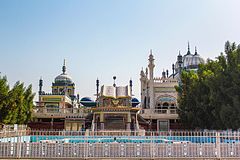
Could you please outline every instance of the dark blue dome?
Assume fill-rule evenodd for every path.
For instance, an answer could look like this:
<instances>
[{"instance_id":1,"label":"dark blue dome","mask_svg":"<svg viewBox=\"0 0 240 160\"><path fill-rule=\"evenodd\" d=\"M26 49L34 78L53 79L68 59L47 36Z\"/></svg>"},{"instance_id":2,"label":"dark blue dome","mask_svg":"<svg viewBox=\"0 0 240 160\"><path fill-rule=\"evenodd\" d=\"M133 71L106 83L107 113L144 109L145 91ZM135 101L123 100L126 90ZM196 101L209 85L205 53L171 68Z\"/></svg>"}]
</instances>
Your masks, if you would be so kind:
<instances>
[{"instance_id":1,"label":"dark blue dome","mask_svg":"<svg viewBox=\"0 0 240 160\"><path fill-rule=\"evenodd\" d=\"M95 103L92 99L91 101L91 98L87 97L83 97L80 101L81 104L86 107L95 107L96 105L96 101Z\"/></svg>"},{"instance_id":2,"label":"dark blue dome","mask_svg":"<svg viewBox=\"0 0 240 160\"><path fill-rule=\"evenodd\" d=\"M88 97L83 97L80 101L80 102L83 101L93 101Z\"/></svg>"},{"instance_id":3,"label":"dark blue dome","mask_svg":"<svg viewBox=\"0 0 240 160\"><path fill-rule=\"evenodd\" d=\"M132 103L132 107L135 107L140 103L138 99L136 98L132 98L131 103Z\"/></svg>"}]
</instances>

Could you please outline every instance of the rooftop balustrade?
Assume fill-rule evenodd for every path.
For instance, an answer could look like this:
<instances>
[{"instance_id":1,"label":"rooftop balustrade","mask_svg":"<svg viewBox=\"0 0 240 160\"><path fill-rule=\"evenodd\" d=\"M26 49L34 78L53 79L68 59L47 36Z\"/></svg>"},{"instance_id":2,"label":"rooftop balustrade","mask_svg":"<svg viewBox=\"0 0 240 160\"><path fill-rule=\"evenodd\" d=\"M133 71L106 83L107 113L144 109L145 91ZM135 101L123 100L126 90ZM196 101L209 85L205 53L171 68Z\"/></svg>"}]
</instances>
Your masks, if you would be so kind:
<instances>
[{"instance_id":1,"label":"rooftop balustrade","mask_svg":"<svg viewBox=\"0 0 240 160\"><path fill-rule=\"evenodd\" d=\"M164 118L173 119L177 119L178 117L177 109L176 108L174 109L142 109L140 112L140 113L144 118L149 119L151 117L152 119L157 118Z\"/></svg>"},{"instance_id":2,"label":"rooftop balustrade","mask_svg":"<svg viewBox=\"0 0 240 160\"><path fill-rule=\"evenodd\" d=\"M74 116L74 117L78 116L79 117L83 117L87 115L90 111L90 110L82 108L55 108L39 107L35 107L33 110L33 116L39 118L46 118L50 116L53 117L57 117L62 118Z\"/></svg>"}]
</instances>

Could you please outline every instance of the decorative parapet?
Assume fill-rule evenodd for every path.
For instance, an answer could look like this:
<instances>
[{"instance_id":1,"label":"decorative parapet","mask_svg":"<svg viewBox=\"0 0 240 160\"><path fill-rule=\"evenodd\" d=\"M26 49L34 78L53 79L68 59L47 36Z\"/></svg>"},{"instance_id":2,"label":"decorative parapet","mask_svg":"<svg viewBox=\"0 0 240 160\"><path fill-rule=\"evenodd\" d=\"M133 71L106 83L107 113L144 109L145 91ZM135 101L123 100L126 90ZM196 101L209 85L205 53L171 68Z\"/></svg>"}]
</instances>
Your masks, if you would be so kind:
<instances>
[{"instance_id":1,"label":"decorative parapet","mask_svg":"<svg viewBox=\"0 0 240 160\"><path fill-rule=\"evenodd\" d=\"M179 117L177 111L177 109L143 109L140 111L140 115L144 118L149 119L156 119L160 118L169 119L178 119Z\"/></svg>"},{"instance_id":2,"label":"decorative parapet","mask_svg":"<svg viewBox=\"0 0 240 160\"><path fill-rule=\"evenodd\" d=\"M89 109L77 108L53 108L39 107L35 107L33 110L33 117L40 118L59 118L74 117L85 117L90 111Z\"/></svg>"}]
</instances>

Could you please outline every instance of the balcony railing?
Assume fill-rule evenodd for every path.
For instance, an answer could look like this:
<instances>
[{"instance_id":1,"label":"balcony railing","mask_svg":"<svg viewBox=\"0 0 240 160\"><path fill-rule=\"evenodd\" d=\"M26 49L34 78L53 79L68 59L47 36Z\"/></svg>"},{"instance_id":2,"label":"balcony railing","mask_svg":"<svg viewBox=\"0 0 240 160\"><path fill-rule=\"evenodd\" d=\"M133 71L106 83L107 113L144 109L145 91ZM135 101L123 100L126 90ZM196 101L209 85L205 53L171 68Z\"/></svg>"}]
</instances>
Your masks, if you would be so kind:
<instances>
[{"instance_id":1,"label":"balcony railing","mask_svg":"<svg viewBox=\"0 0 240 160\"><path fill-rule=\"evenodd\" d=\"M89 111L88 109L78 108L53 108L39 107L35 107L33 110L33 116L36 117L42 117L53 116L62 117L75 116L82 117L86 115L86 114L90 112Z\"/></svg>"},{"instance_id":2,"label":"balcony railing","mask_svg":"<svg viewBox=\"0 0 240 160\"><path fill-rule=\"evenodd\" d=\"M140 113L143 118L150 119L178 119L179 117L177 111L177 109L142 109L140 112Z\"/></svg>"},{"instance_id":3,"label":"balcony railing","mask_svg":"<svg viewBox=\"0 0 240 160\"><path fill-rule=\"evenodd\" d=\"M140 113L143 114L157 114L155 113L160 114L177 114L177 109L142 109Z\"/></svg>"}]
</instances>

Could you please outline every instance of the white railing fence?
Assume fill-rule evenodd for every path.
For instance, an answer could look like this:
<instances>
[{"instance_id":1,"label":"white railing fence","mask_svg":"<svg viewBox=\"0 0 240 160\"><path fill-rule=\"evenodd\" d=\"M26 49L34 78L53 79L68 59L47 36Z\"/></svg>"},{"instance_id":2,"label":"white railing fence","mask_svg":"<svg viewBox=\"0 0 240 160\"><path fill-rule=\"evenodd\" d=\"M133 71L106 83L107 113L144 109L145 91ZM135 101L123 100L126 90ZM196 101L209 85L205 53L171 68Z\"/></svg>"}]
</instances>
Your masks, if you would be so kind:
<instances>
[{"instance_id":1,"label":"white railing fence","mask_svg":"<svg viewBox=\"0 0 240 160\"><path fill-rule=\"evenodd\" d=\"M16 136L9 132L5 131L0 134L0 158L81 158L85 159L90 158L94 159L109 158L136 158L141 159L146 158L150 159L159 158L193 158L216 159L225 158L240 159L240 132L218 131L197 132L191 131L148 132L145 132L145 136L140 135L135 132L120 132L123 133L116 136L115 132L103 131L94 133L90 131L92 134L86 136L86 132L66 131L37 131L28 130L24 131L18 131ZM65 138L65 141L59 140ZM81 141L73 141L81 139ZM101 141L101 139L105 139L105 141ZM107 143L106 139L110 140ZM73 142L70 142L71 138Z\"/></svg>"}]
</instances>

